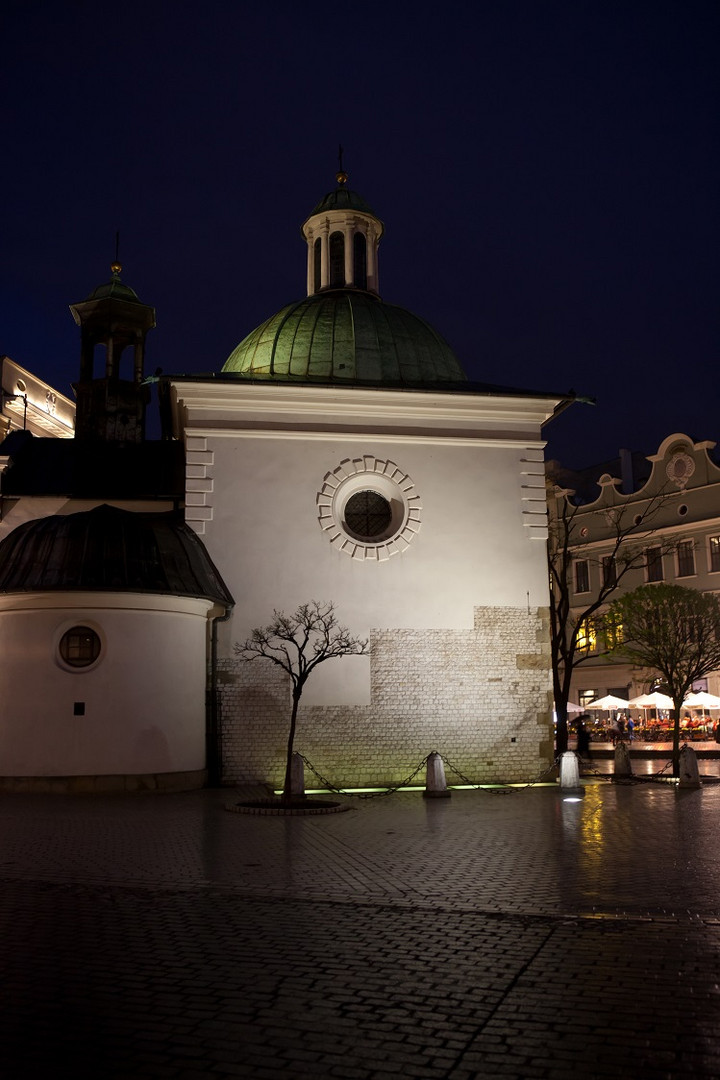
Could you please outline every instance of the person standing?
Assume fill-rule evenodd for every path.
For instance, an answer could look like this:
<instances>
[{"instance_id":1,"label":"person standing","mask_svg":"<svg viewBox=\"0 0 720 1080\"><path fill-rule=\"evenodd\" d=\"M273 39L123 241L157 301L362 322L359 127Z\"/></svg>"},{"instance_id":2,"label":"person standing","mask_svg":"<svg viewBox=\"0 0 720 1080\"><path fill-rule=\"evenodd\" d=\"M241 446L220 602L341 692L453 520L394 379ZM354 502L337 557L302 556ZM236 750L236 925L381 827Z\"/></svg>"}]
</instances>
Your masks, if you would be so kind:
<instances>
[{"instance_id":1,"label":"person standing","mask_svg":"<svg viewBox=\"0 0 720 1080\"><path fill-rule=\"evenodd\" d=\"M577 752L580 759L589 759L590 755L589 747L590 745L590 736L589 732L585 726L585 720L589 718L587 714L582 714L578 717L577 724Z\"/></svg>"}]
</instances>

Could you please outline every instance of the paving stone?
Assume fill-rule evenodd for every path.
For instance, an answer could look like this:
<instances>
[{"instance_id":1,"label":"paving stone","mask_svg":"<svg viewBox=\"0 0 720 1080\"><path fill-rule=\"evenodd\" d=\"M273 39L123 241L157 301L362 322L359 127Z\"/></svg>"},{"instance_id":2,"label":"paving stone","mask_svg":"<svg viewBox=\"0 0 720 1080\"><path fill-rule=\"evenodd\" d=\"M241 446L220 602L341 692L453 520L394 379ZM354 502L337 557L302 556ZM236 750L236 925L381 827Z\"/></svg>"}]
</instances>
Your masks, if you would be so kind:
<instances>
[{"instance_id":1,"label":"paving stone","mask_svg":"<svg viewBox=\"0 0 720 1080\"><path fill-rule=\"evenodd\" d=\"M246 819L223 810L229 793L207 792L157 797L8 797L0 802L0 988L0 1043L7 1075L68 1071L81 1076L91 1055L95 1075L112 1080L170 1077L282 1080L298 1075L346 1080L385 1080L403 1075L450 1080L513 1076L526 1080L586 1076L661 1080L720 1076L720 851L715 838L720 786L678 797L668 786L614 787L589 787L581 804L563 804L555 790L543 788L499 799L475 792L456 793L441 806L406 793L327 818Z\"/></svg>"}]
</instances>

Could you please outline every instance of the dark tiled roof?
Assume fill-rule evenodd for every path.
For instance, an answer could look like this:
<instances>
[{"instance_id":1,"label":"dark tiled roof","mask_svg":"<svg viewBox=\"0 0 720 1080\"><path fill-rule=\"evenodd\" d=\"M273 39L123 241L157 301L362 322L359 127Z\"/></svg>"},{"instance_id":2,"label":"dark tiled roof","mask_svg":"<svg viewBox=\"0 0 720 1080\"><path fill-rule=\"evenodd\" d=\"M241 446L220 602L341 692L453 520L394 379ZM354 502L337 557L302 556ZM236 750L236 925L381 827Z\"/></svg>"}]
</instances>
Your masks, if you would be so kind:
<instances>
[{"instance_id":1,"label":"dark tiled roof","mask_svg":"<svg viewBox=\"0 0 720 1080\"><path fill-rule=\"evenodd\" d=\"M0 593L10 593L34 591L71 590L137 592L188 596L208 599L229 607L233 600L199 537L183 521L181 513L139 513L102 505L88 511L66 515L55 515L30 521L18 527L0 543Z\"/></svg>"}]
</instances>

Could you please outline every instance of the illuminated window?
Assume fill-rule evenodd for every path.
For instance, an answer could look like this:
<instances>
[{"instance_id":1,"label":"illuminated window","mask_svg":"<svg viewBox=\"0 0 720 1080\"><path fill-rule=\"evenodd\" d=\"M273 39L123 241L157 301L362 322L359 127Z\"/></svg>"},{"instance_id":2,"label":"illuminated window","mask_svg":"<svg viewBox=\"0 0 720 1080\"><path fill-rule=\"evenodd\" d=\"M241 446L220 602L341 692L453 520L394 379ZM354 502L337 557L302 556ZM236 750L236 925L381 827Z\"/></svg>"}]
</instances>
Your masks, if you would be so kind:
<instances>
[{"instance_id":1,"label":"illuminated window","mask_svg":"<svg viewBox=\"0 0 720 1080\"><path fill-rule=\"evenodd\" d=\"M321 245L321 239L317 238L314 243L313 254L313 263L314 291L317 292L321 290Z\"/></svg>"},{"instance_id":2,"label":"illuminated window","mask_svg":"<svg viewBox=\"0 0 720 1080\"><path fill-rule=\"evenodd\" d=\"M345 283L344 248L344 237L343 233L336 231L330 235L329 242L330 272L330 279L329 283L331 287L343 287Z\"/></svg>"},{"instance_id":3,"label":"illuminated window","mask_svg":"<svg viewBox=\"0 0 720 1080\"><path fill-rule=\"evenodd\" d=\"M590 703L596 700L599 696L599 691L596 689L588 689L579 691L579 705L584 708Z\"/></svg>"},{"instance_id":4,"label":"illuminated window","mask_svg":"<svg viewBox=\"0 0 720 1080\"><path fill-rule=\"evenodd\" d=\"M656 546L646 549L646 582L660 582L664 580L664 576L662 556L662 552L660 546Z\"/></svg>"},{"instance_id":5,"label":"illuminated window","mask_svg":"<svg viewBox=\"0 0 720 1080\"><path fill-rule=\"evenodd\" d=\"M88 667L95 662L100 654L101 644L100 639L96 632L87 626L75 626L66 632L62 637L59 644L60 656L67 665L76 668Z\"/></svg>"},{"instance_id":6,"label":"illuminated window","mask_svg":"<svg viewBox=\"0 0 720 1080\"><path fill-rule=\"evenodd\" d=\"M679 542L677 550L677 577L686 577L695 575L694 542L690 540Z\"/></svg>"},{"instance_id":7,"label":"illuminated window","mask_svg":"<svg viewBox=\"0 0 720 1080\"><path fill-rule=\"evenodd\" d=\"M709 538L710 564L710 572L720 572L720 536L713 536Z\"/></svg>"},{"instance_id":8,"label":"illuminated window","mask_svg":"<svg viewBox=\"0 0 720 1080\"><path fill-rule=\"evenodd\" d=\"M349 498L344 510L345 524L349 531L358 539L371 540L385 534L392 521L392 509L389 501L377 492L369 490L363 490L356 493Z\"/></svg>"},{"instance_id":9,"label":"illuminated window","mask_svg":"<svg viewBox=\"0 0 720 1080\"><path fill-rule=\"evenodd\" d=\"M614 618L606 615L603 621L603 629L605 641L605 645L607 649L612 649L621 644L624 639L623 626L622 621L618 618Z\"/></svg>"},{"instance_id":10,"label":"illuminated window","mask_svg":"<svg viewBox=\"0 0 720 1080\"><path fill-rule=\"evenodd\" d=\"M597 641L595 625L592 621L586 619L579 625L577 636L577 647L580 652L590 652L595 650Z\"/></svg>"},{"instance_id":11,"label":"illuminated window","mask_svg":"<svg viewBox=\"0 0 720 1080\"><path fill-rule=\"evenodd\" d=\"M589 566L587 560L575 560L575 593L584 593L589 591Z\"/></svg>"},{"instance_id":12,"label":"illuminated window","mask_svg":"<svg viewBox=\"0 0 720 1080\"><path fill-rule=\"evenodd\" d=\"M353 254L354 260L353 279L356 286L363 289L367 288L366 242L365 236L361 233L355 233L353 240Z\"/></svg>"}]
</instances>

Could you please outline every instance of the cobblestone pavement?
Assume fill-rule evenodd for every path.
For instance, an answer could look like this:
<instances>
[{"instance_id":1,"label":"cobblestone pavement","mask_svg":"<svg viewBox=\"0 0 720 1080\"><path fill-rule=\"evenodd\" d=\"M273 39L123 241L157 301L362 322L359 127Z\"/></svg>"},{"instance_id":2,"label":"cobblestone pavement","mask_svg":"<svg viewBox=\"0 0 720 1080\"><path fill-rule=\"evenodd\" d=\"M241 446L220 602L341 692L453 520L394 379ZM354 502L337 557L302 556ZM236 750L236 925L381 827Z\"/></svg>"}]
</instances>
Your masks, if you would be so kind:
<instances>
[{"instance_id":1,"label":"cobblestone pavement","mask_svg":"<svg viewBox=\"0 0 720 1080\"><path fill-rule=\"evenodd\" d=\"M320 817L249 817L225 811L238 797L231 792L112 797L6 796L0 803L1 933L0 1071L9 1078L67 1074L102 1078L323 1078L385 1080L392 1076L462 1080L486 1078L720 1077L720 845L717 838L720 784L680 792L667 783L609 784L588 784L581 802L566 803L552 786L501 796L466 790L447 800L424 800L419 792L353 803L349 812Z\"/></svg>"}]
</instances>

